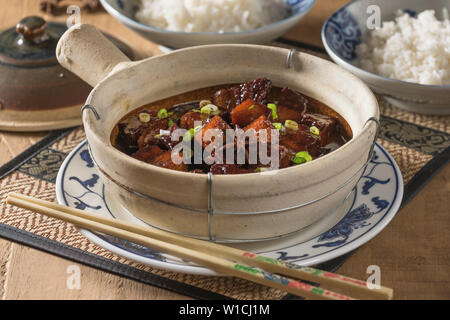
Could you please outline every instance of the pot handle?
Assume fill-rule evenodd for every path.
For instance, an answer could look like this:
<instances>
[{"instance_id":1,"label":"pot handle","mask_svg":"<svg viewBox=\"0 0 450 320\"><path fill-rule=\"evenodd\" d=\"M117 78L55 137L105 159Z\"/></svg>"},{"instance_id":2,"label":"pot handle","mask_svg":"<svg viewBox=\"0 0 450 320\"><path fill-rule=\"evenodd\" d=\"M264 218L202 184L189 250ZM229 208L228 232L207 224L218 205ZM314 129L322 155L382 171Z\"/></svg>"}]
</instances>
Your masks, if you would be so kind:
<instances>
[{"instance_id":1,"label":"pot handle","mask_svg":"<svg viewBox=\"0 0 450 320\"><path fill-rule=\"evenodd\" d=\"M111 73L116 66L122 62L130 62L127 56L123 53L112 43L96 28L92 25L86 24L79 24L71 27L61 37L57 45L56 52L56 56L60 64L65 68L77 75L93 87Z\"/></svg>"}]
</instances>

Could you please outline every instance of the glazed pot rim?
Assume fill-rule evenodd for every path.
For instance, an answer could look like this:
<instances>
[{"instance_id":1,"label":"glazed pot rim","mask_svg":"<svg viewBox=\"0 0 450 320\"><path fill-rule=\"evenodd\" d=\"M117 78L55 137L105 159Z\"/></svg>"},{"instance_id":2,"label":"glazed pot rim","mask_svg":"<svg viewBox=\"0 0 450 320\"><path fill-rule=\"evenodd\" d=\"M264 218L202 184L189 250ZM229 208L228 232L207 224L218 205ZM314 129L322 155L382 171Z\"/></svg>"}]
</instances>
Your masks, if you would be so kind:
<instances>
[{"instance_id":1,"label":"glazed pot rim","mask_svg":"<svg viewBox=\"0 0 450 320\"><path fill-rule=\"evenodd\" d=\"M353 137L346 143L342 146L326 155L309 162L303 164L275 170L277 173L290 174L299 170L307 170L313 166L326 162L331 158L346 151L349 147L365 133L373 127L378 125L373 121L369 121L370 117L379 121L379 112L377 100L372 92L364 82L351 73L334 63L307 53L299 52L302 55L307 56L320 63L326 63L331 70L338 72L344 75L355 84L359 85L358 90L363 90L368 100L365 107L370 107L367 113L367 122L359 128L359 132L355 134L355 128L351 128L353 132ZM173 170L153 165L136 159L120 151L112 145L109 133L104 140L91 124L96 120L94 113L90 112L83 112L83 119L84 129L91 134L87 136L94 138L104 146L104 150L118 158L122 159L133 167L162 174L170 174L174 177L198 179L206 179L208 174L198 174ZM91 92L86 102L86 106L92 101L94 96L105 86L109 86L108 82L117 76L131 68L139 66L146 63L151 60L159 58L163 56L157 56L134 62L126 62L97 84ZM213 47L238 47L251 49L285 51L289 53L289 49L269 46L241 44L212 44L185 48L174 51L164 55L167 56L183 54L187 52L207 49ZM237 178L242 179L247 178L252 179L258 176L273 176L276 174L263 174L255 172L251 173L231 175L213 175L217 178L231 180ZM132 111L124 111L123 116Z\"/></svg>"}]
</instances>

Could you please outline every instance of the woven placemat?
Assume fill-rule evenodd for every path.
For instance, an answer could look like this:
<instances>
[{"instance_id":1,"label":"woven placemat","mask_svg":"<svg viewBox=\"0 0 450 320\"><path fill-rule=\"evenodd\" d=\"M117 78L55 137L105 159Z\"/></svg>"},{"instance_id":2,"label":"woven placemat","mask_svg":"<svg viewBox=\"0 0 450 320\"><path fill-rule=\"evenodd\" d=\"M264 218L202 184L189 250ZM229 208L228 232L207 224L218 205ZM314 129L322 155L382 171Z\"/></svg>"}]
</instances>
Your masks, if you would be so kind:
<instances>
[{"instance_id":1,"label":"woven placemat","mask_svg":"<svg viewBox=\"0 0 450 320\"><path fill-rule=\"evenodd\" d=\"M118 256L96 245L81 235L73 225L24 210L6 205L4 200L9 192L17 192L51 201L56 201L55 182L58 171L67 154L86 138L82 128L55 132L0 169L0 207L0 236L104 270L139 281L201 299L285 299L294 297L281 291L265 287L232 277L221 277L199 276L170 272L149 267ZM406 185L404 203L410 200L433 175L448 162L450 151L450 117L420 115L398 110L390 105L382 97L378 97L382 114L380 135L378 141L393 157L399 165ZM295 45L300 50L326 57L320 49L281 39L278 45L291 47ZM326 270L335 271L352 254L348 254L318 267Z\"/></svg>"}]
</instances>

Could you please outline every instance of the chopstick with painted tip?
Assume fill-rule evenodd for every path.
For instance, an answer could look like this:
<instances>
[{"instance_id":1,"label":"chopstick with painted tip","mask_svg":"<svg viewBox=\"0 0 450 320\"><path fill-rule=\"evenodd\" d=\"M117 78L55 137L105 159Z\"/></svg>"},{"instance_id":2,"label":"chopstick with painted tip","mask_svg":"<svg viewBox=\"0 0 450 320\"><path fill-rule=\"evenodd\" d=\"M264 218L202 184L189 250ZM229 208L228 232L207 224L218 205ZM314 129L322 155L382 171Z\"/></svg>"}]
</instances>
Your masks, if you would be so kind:
<instances>
[{"instance_id":1,"label":"chopstick with painted tip","mask_svg":"<svg viewBox=\"0 0 450 320\"><path fill-rule=\"evenodd\" d=\"M355 296L360 295L366 298L391 299L393 295L393 290L389 288L369 289L366 282L308 267L302 267L275 259L244 251L218 244L186 237L124 221L108 218L98 214L91 213L19 194L11 193L7 199L8 203L27 209L49 215L75 224L84 227L97 230L92 225L86 226L79 225L74 221L69 221L70 217L83 219L138 235L151 238L157 241L181 246L197 254L201 252L209 256L213 253L220 256L222 260L226 259L238 262L241 264L234 264L234 268L241 269L241 271L258 273L258 269L252 267L264 269L266 273L280 274L320 284L326 286L332 286L340 290L344 290ZM329 295L333 292L304 284L310 291L315 291L315 299L318 291ZM193 261L229 275L231 272L220 271L213 267L190 259ZM303 286L302 283L291 282L290 286ZM161 249L157 249L164 252L171 253ZM291 280L283 278L284 282ZM275 277L272 281L279 276L271 275ZM151 244L146 245L155 248ZM50 210L45 212L46 208Z\"/></svg>"}]
</instances>

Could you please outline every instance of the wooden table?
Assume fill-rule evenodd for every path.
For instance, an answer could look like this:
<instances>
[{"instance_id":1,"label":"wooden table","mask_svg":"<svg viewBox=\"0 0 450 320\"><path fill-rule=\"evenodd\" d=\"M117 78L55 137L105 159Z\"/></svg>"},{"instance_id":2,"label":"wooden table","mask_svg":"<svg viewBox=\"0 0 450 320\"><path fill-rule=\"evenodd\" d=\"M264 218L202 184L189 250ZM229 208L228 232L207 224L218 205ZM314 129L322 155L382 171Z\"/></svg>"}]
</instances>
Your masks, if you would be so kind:
<instances>
[{"instance_id":1,"label":"wooden table","mask_svg":"<svg viewBox=\"0 0 450 320\"><path fill-rule=\"evenodd\" d=\"M355 278L366 279L370 276L366 272L369 265L376 265L380 267L382 284L395 289L395 299L450 299L450 218L449 214L450 166L447 166L404 208L388 227L375 238L358 250L338 272ZM5 299L181 299L188 298L177 294L116 276L82 265L78 265L81 271L81 289L68 290L66 284L68 276L67 268L75 263L0 238L0 298ZM347 0L318 0L314 8L302 22L285 36L321 47L320 30L323 22L331 13L344 4ZM104 11L93 14L82 13L82 22L91 23L123 40L145 55L158 53L157 46L141 38L117 22ZM27 134L0 132L0 165L11 159L46 135L46 133ZM15 25L22 17L38 13L38 0L0 0L0 29ZM52 17L42 15L47 19L64 21L66 16Z\"/></svg>"}]
</instances>

